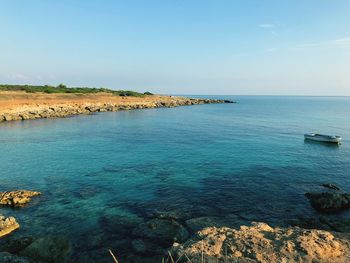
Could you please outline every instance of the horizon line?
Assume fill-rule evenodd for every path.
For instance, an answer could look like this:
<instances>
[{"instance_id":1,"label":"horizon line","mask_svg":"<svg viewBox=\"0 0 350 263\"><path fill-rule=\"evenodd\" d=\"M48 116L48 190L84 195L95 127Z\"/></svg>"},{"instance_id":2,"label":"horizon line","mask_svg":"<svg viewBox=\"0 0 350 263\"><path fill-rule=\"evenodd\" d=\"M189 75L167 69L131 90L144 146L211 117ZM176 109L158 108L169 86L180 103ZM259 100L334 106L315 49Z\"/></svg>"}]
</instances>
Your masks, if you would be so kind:
<instances>
[{"instance_id":1,"label":"horizon line","mask_svg":"<svg viewBox=\"0 0 350 263\"><path fill-rule=\"evenodd\" d=\"M154 93L157 95L162 95L181 96L268 96L283 97L281 96L288 97L350 97L350 95L306 95L300 94L296 95L288 94L160 94Z\"/></svg>"}]
</instances>

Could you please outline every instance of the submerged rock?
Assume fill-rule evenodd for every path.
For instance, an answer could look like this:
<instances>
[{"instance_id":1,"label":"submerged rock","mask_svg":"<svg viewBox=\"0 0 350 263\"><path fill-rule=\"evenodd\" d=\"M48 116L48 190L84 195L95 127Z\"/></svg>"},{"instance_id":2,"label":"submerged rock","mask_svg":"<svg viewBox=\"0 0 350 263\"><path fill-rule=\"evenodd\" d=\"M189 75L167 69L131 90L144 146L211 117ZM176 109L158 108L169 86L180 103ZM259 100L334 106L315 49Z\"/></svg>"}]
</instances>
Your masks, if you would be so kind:
<instances>
[{"instance_id":1,"label":"submerged rock","mask_svg":"<svg viewBox=\"0 0 350 263\"><path fill-rule=\"evenodd\" d=\"M6 242L0 246L0 250L3 251L5 251L13 254L17 254L28 246L33 242L33 238L29 237L21 237L17 238L11 239L6 240Z\"/></svg>"},{"instance_id":2,"label":"submerged rock","mask_svg":"<svg viewBox=\"0 0 350 263\"><path fill-rule=\"evenodd\" d=\"M185 212L182 210L161 211L156 210L151 213L151 216L155 218L162 219L174 220L179 221L184 221L192 216L190 214L189 212Z\"/></svg>"},{"instance_id":3,"label":"submerged rock","mask_svg":"<svg viewBox=\"0 0 350 263\"><path fill-rule=\"evenodd\" d=\"M310 200L311 205L317 210L323 212L336 212L344 210L350 208L350 194L346 193L335 193L325 192L323 193L306 193L306 197Z\"/></svg>"},{"instance_id":4,"label":"submerged rock","mask_svg":"<svg viewBox=\"0 0 350 263\"><path fill-rule=\"evenodd\" d=\"M238 230L225 227L220 228L210 227L199 231L196 236L182 244L174 244L173 249L174 253L179 257L185 255L190 258L192 262L201 259L202 255L207 260L227 260L224 262L258 262L262 263L277 262L348 262L350 255L350 242L344 238L340 238L327 231L317 230L306 230L298 227L286 228L273 228L264 223L253 223L252 226L243 226Z\"/></svg>"},{"instance_id":5,"label":"submerged rock","mask_svg":"<svg viewBox=\"0 0 350 263\"><path fill-rule=\"evenodd\" d=\"M225 226L230 227L234 225L234 223L230 220L226 218L214 217L200 217L196 218L193 218L186 221L186 224L189 229L194 232L196 232L207 227L221 227Z\"/></svg>"},{"instance_id":6,"label":"submerged rock","mask_svg":"<svg viewBox=\"0 0 350 263\"><path fill-rule=\"evenodd\" d=\"M320 220L320 219L312 217L305 217L301 216L299 217L285 220L285 222L288 226L304 228L305 229L317 229L328 230L326 231L332 230L329 226Z\"/></svg>"},{"instance_id":7,"label":"submerged rock","mask_svg":"<svg viewBox=\"0 0 350 263\"><path fill-rule=\"evenodd\" d=\"M350 233L350 219L339 219L322 217L321 216L320 221L325 224L331 229L334 231L345 233Z\"/></svg>"},{"instance_id":8,"label":"submerged rock","mask_svg":"<svg viewBox=\"0 0 350 263\"><path fill-rule=\"evenodd\" d=\"M159 255L155 256L136 255L128 255L125 260L125 262L130 263L159 263L164 262L164 257ZM168 262L170 262L169 260Z\"/></svg>"},{"instance_id":9,"label":"submerged rock","mask_svg":"<svg viewBox=\"0 0 350 263\"><path fill-rule=\"evenodd\" d=\"M326 188L328 188L334 190L338 190L339 192L340 188L333 184L328 184L330 183L326 184L324 184L320 185Z\"/></svg>"},{"instance_id":10,"label":"submerged rock","mask_svg":"<svg viewBox=\"0 0 350 263\"><path fill-rule=\"evenodd\" d=\"M189 236L188 231L181 224L174 220L157 219L153 219L141 224L136 228L134 230L132 235L153 240L157 240L158 242L162 242L166 247L168 242L171 245L173 241L182 242L186 240Z\"/></svg>"},{"instance_id":11,"label":"submerged rock","mask_svg":"<svg viewBox=\"0 0 350 263\"><path fill-rule=\"evenodd\" d=\"M19 228L21 226L15 221L17 220L13 217L9 217L1 216L0 214L0 237L4 236Z\"/></svg>"},{"instance_id":12,"label":"submerged rock","mask_svg":"<svg viewBox=\"0 0 350 263\"><path fill-rule=\"evenodd\" d=\"M102 215L98 220L100 228L101 229L106 232L111 233L115 233L121 236L129 236L133 229L140 225L143 222L141 218L140 218L135 215L113 215L105 214L107 215Z\"/></svg>"},{"instance_id":13,"label":"submerged rock","mask_svg":"<svg viewBox=\"0 0 350 263\"><path fill-rule=\"evenodd\" d=\"M16 190L18 191L0 192L0 205L2 205L16 207L24 206L26 204L31 201L32 196L37 196L41 194L40 192L24 190Z\"/></svg>"},{"instance_id":14,"label":"submerged rock","mask_svg":"<svg viewBox=\"0 0 350 263\"><path fill-rule=\"evenodd\" d=\"M155 244L150 241L142 239L136 239L131 242L131 243L133 250L136 254L152 255L156 255L163 254L164 252L163 250L159 245Z\"/></svg>"},{"instance_id":15,"label":"submerged rock","mask_svg":"<svg viewBox=\"0 0 350 263\"><path fill-rule=\"evenodd\" d=\"M32 259L49 263L63 263L67 262L67 258L70 251L70 245L67 239L60 237L52 237L48 236L48 237L39 238L33 242L20 253L21 256L25 256Z\"/></svg>"},{"instance_id":16,"label":"submerged rock","mask_svg":"<svg viewBox=\"0 0 350 263\"><path fill-rule=\"evenodd\" d=\"M7 252L0 252L0 262L7 263L34 263L34 262L26 258L13 255Z\"/></svg>"}]
</instances>

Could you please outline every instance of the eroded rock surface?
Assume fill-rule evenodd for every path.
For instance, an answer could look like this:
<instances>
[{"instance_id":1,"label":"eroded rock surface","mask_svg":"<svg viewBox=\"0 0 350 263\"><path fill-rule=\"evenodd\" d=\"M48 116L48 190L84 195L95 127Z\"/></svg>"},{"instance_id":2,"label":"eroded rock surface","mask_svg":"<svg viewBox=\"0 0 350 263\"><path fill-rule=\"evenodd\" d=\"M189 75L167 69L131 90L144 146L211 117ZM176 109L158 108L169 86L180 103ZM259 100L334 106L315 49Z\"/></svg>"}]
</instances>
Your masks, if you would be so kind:
<instances>
[{"instance_id":1,"label":"eroded rock surface","mask_svg":"<svg viewBox=\"0 0 350 263\"><path fill-rule=\"evenodd\" d=\"M96 112L102 112L151 108L172 107L201 104L226 103L233 103L233 101L225 100L177 97L178 96L160 96L156 95L141 97L127 97L113 96L109 94L100 94L94 95L78 94L44 94L34 93L36 94L20 93L15 93L6 95L3 101L4 106L0 107L0 122L5 121L26 120L30 119L66 117L81 114L88 114Z\"/></svg>"},{"instance_id":2,"label":"eroded rock surface","mask_svg":"<svg viewBox=\"0 0 350 263\"><path fill-rule=\"evenodd\" d=\"M40 192L24 190L19 190L17 191L0 192L0 205L15 207L25 206L24 205L31 201L32 196L37 196L41 194Z\"/></svg>"},{"instance_id":3,"label":"eroded rock surface","mask_svg":"<svg viewBox=\"0 0 350 263\"><path fill-rule=\"evenodd\" d=\"M322 193L306 193L306 197L310 200L311 205L317 210L321 212L336 212L344 210L350 208L350 194L346 193L324 192Z\"/></svg>"},{"instance_id":4,"label":"eroded rock surface","mask_svg":"<svg viewBox=\"0 0 350 263\"><path fill-rule=\"evenodd\" d=\"M133 234L134 236L138 236L143 238L147 238L153 240L157 240L160 242L171 242L175 241L182 242L186 240L189 236L188 231L179 223L173 220L157 219L153 219L141 224L136 228L134 229Z\"/></svg>"},{"instance_id":5,"label":"eroded rock surface","mask_svg":"<svg viewBox=\"0 0 350 263\"><path fill-rule=\"evenodd\" d=\"M0 214L0 237L2 237L6 235L19 228L20 226L17 222L15 218L13 217L9 217L1 216Z\"/></svg>"},{"instance_id":6,"label":"eroded rock surface","mask_svg":"<svg viewBox=\"0 0 350 263\"><path fill-rule=\"evenodd\" d=\"M182 244L174 244L173 249L175 254L179 257L185 255L195 262L202 257L202 252L208 262L217 262L216 260L227 260L224 262L259 262L263 263L278 262L349 262L350 258L350 246L349 241L345 238L336 236L330 232L319 230L308 230L296 227L286 228L273 228L264 223L253 223L252 226L243 226L238 230L225 227L220 228L212 227L206 228L198 232L196 236Z\"/></svg>"}]
</instances>

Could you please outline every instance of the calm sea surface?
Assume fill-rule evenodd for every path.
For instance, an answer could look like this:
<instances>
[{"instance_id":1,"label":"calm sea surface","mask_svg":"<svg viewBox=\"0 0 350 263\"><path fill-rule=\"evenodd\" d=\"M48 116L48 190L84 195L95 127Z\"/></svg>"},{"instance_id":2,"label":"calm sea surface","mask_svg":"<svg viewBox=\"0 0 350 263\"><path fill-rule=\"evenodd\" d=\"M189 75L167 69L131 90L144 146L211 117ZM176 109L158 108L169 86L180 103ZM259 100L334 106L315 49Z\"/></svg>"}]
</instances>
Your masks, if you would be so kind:
<instances>
[{"instance_id":1,"label":"calm sea surface","mask_svg":"<svg viewBox=\"0 0 350 263\"><path fill-rule=\"evenodd\" d=\"M131 253L132 230L129 225L118 224L113 229L113 224L120 219L132 222L144 222L155 211L181 211L194 217L207 216L227 217L236 216L238 225L252 221L262 221L275 226L286 226L289 221L304 218L317 218L321 216L311 208L304 194L308 191L321 191L321 183L333 183L350 193L350 97L209 96L211 97L238 100L238 104L203 105L183 107L126 111L79 116L61 119L49 119L4 123L0 124L0 191L22 189L41 191L43 195L24 208L18 209L0 208L0 214L15 216L22 228L11 236L26 236L63 235L72 242L72 260L99 262L111 262L106 249L112 248L121 255ZM344 140L339 147L325 144L304 142L303 135L306 131L342 135ZM345 212L335 216L350 219L350 214Z\"/></svg>"}]
</instances>

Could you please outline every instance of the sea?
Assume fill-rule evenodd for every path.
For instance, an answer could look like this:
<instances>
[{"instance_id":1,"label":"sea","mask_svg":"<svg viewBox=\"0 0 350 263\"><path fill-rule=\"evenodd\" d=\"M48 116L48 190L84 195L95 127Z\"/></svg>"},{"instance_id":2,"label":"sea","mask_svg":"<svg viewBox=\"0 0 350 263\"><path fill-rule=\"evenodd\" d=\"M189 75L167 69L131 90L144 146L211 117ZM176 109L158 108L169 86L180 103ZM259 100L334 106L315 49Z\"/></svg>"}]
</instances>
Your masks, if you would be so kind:
<instances>
[{"instance_id":1,"label":"sea","mask_svg":"<svg viewBox=\"0 0 350 263\"><path fill-rule=\"evenodd\" d=\"M1 241L28 236L35 238L51 236L61 236L68 240L71 246L69 257L72 262L113 262L108 249L114 250L120 262L128 262L131 254L137 256L132 241L142 239L142 231L134 231L141 225L162 213L184 215L171 220L177 220L186 228L186 221L195 218L229 219L232 227L248 225L253 221L266 223L275 227L295 225L312 228L320 218L337 219L350 219L350 213L346 211L335 214L321 214L312 208L304 193L329 191L320 185L330 183L338 186L343 192L350 192L350 97L253 96L192 96L238 101L233 104L209 104L169 108L147 109L79 115L67 118L6 122L0 124L0 192L21 189L40 191L42 195L34 198L26 207L16 209L1 207L0 214L15 217L22 227ZM311 132L343 136L343 144L337 145L304 141L303 134ZM165 248L170 245L158 241L158 245ZM143 257L151 256L152 252L144 252Z\"/></svg>"}]
</instances>

